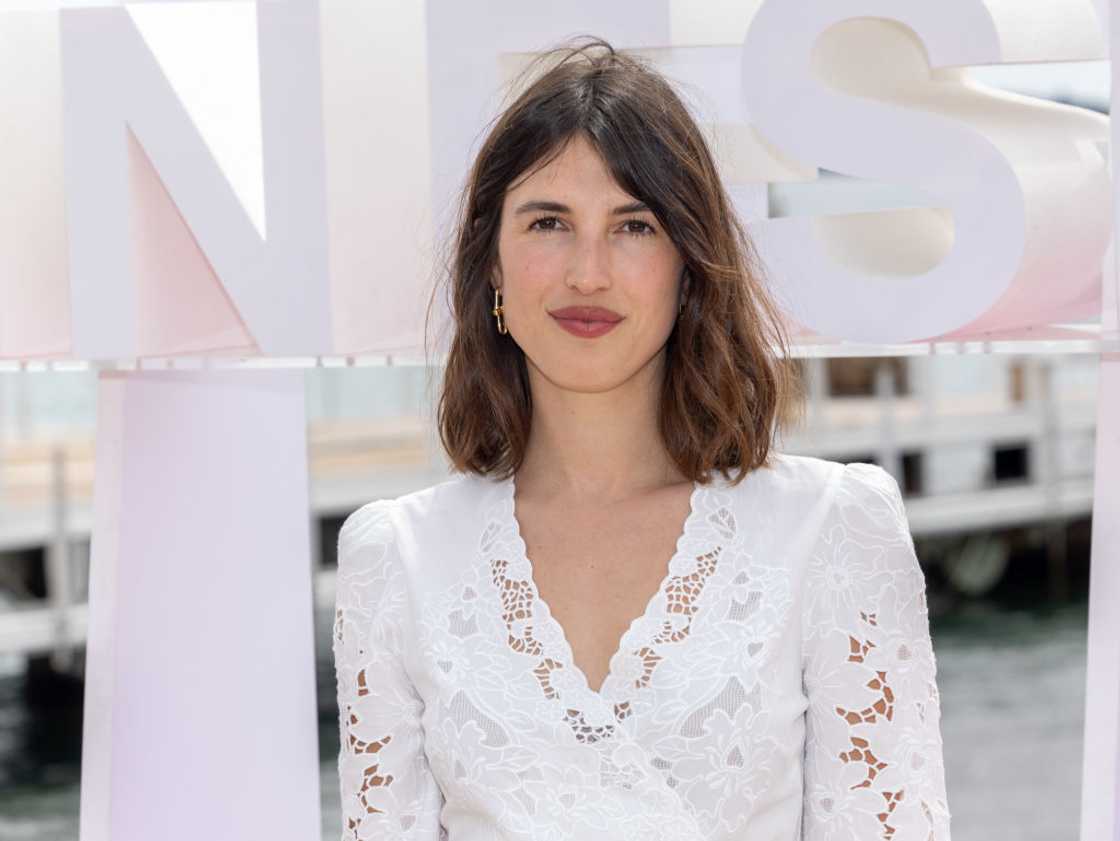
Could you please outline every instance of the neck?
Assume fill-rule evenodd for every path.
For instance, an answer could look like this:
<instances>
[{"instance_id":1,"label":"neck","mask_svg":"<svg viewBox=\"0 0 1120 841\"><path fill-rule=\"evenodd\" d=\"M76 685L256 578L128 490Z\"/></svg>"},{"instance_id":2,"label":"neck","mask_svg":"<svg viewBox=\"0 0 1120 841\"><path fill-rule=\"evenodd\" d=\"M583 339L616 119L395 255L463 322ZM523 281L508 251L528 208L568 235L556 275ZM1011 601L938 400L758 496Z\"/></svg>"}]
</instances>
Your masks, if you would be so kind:
<instances>
[{"instance_id":1,"label":"neck","mask_svg":"<svg viewBox=\"0 0 1120 841\"><path fill-rule=\"evenodd\" d=\"M547 498L595 499L604 504L629 497L636 493L685 480L666 452L658 426L664 359L664 350L634 376L613 389L599 392L583 392L560 388L546 379L530 362L529 369L533 400L532 425L525 458L516 476L519 489L529 488L532 495Z\"/></svg>"}]
</instances>

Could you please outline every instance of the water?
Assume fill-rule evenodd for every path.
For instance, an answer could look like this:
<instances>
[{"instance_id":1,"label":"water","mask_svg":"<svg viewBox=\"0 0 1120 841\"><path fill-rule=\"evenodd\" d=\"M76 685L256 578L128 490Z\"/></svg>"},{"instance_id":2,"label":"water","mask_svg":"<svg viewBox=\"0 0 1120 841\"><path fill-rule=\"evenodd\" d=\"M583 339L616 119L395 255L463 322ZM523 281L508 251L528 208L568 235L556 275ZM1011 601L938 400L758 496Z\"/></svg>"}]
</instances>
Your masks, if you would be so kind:
<instances>
[{"instance_id":1,"label":"water","mask_svg":"<svg viewBox=\"0 0 1120 841\"><path fill-rule=\"evenodd\" d=\"M988 841L993 838L1012 838L1018 841L1075 841L1079 838L1086 666L1087 600L1052 611L1004 610L979 603L939 624L934 636L939 671L948 794L954 841Z\"/></svg>"},{"instance_id":2,"label":"water","mask_svg":"<svg viewBox=\"0 0 1120 841\"><path fill-rule=\"evenodd\" d=\"M949 805L952 816L953 841L988 841L992 838L1013 838L1017 841L1077 841L1079 828L1086 652L1087 600L1082 599L1057 609L1028 609L987 602L964 603L947 616L935 617L932 627L939 672ZM81 711L79 694L56 698L55 706L29 705L22 696L19 678L0 678L0 838L4 841L77 841L78 832ZM319 644L320 748L320 781L323 841L336 841L340 836L339 797L335 763L338 747L332 666L324 635ZM326 617L320 617L316 633L327 635ZM231 701L231 715L241 708Z\"/></svg>"}]
</instances>

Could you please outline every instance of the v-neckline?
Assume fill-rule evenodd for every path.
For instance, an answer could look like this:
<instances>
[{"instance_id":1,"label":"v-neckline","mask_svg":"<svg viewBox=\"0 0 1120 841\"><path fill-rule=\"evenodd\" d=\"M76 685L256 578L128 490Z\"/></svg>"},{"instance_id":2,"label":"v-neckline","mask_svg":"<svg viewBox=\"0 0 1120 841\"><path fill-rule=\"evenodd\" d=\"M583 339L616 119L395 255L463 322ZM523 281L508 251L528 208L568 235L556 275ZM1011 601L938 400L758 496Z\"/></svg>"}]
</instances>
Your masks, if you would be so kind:
<instances>
[{"instance_id":1,"label":"v-neckline","mask_svg":"<svg viewBox=\"0 0 1120 841\"><path fill-rule=\"evenodd\" d=\"M677 537L672 554L665 564L664 570L656 590L647 601L641 613L631 619L618 641L608 662L608 668L599 687L592 688L582 667L576 662L567 631L553 613L547 600L542 597L535 579L533 563L528 553L516 512L516 479L512 473L504 482L507 524L519 559L525 566L524 579L533 599L539 604L551 629L550 638L558 642L560 651L548 651L549 655L560 662L592 697L604 702L622 702L625 698L624 693L616 692L616 684L621 684L623 679L616 673L616 667L627 650L634 647L633 638L641 626L651 622L658 616L665 616L666 588L677 575L676 569L688 550L691 537L701 519L701 497L709 488L694 480L689 497L689 508Z\"/></svg>"}]
</instances>

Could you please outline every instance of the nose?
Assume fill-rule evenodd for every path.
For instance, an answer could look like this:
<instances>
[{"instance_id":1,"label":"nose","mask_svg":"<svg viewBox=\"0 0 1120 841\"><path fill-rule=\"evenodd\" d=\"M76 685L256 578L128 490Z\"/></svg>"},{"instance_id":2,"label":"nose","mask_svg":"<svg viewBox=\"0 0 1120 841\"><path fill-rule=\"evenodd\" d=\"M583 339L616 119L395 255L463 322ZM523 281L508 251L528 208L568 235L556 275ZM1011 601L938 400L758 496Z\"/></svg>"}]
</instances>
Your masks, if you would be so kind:
<instances>
[{"instance_id":1,"label":"nose","mask_svg":"<svg viewBox=\"0 0 1120 841\"><path fill-rule=\"evenodd\" d=\"M601 236L588 234L576 237L565 281L568 287L585 294L609 288L611 284L611 272L609 252L609 243Z\"/></svg>"}]
</instances>

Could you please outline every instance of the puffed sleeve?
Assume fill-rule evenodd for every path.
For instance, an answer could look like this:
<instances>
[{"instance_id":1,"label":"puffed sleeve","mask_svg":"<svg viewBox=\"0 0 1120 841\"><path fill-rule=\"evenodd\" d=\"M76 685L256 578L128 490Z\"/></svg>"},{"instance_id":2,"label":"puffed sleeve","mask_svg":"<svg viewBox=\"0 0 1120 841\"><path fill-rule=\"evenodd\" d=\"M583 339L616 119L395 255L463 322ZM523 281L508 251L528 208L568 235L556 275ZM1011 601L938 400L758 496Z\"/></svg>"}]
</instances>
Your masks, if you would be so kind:
<instances>
[{"instance_id":1,"label":"puffed sleeve","mask_svg":"<svg viewBox=\"0 0 1120 841\"><path fill-rule=\"evenodd\" d=\"M342 839L398 839L402 841L436 841L445 837L439 819L444 797L426 762L420 717L424 705L404 668L401 655L402 614L406 608L402 572L397 556L390 514L394 500L377 500L358 509L346 519L339 533L333 647L336 677L340 741L338 764L341 797Z\"/></svg>"},{"instance_id":2,"label":"puffed sleeve","mask_svg":"<svg viewBox=\"0 0 1120 841\"><path fill-rule=\"evenodd\" d=\"M950 841L950 817L946 796L935 658L930 639L924 575L918 563L899 487L891 475L875 464L851 463L840 473L832 503L806 568L803 619L803 682L807 698L802 841Z\"/></svg>"}]
</instances>

